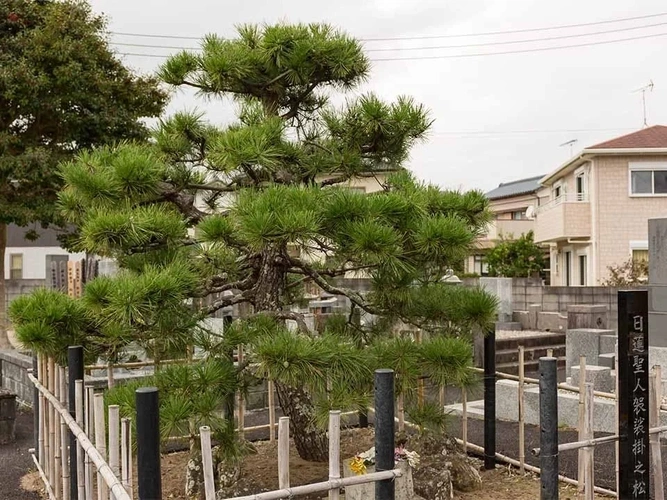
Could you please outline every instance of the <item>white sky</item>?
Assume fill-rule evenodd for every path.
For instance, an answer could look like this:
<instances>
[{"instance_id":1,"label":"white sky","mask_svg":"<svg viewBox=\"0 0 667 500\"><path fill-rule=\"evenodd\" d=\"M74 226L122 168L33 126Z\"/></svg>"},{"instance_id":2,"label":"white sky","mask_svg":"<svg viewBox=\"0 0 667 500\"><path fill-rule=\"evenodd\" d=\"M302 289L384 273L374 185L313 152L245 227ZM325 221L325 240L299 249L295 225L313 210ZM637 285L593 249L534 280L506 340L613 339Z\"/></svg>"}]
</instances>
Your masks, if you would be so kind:
<instances>
[{"instance_id":1,"label":"white sky","mask_svg":"<svg viewBox=\"0 0 667 500\"><path fill-rule=\"evenodd\" d=\"M667 36L656 36L639 40L567 49L491 56L374 62L371 77L360 91L372 90L387 100L406 93L429 107L435 121L429 141L414 149L409 167L421 178L449 188L480 188L488 191L499 183L554 170L570 156L570 148L559 144L577 138L573 151L641 128L643 121L641 94L631 92L653 81L656 87L647 96L648 124L667 124ZM667 12L667 4L660 0L562 0L556 3L537 0L331 0L244 0L239 2L206 0L92 0L94 11L108 15L110 32L192 36L215 32L223 36L234 36L234 26L241 23L308 22L328 22L359 38L441 36L550 27L649 15ZM564 39L515 44L434 50L369 52L371 58L386 58L477 54L578 44L667 33L667 15L631 21L574 28L488 36L365 42L368 49L463 45L553 37L639 27L633 30ZM228 101L204 101L181 91L174 96L168 112L199 107L214 123L225 123L233 117L233 105ZM111 35L112 42L196 47L197 41ZM144 72L153 72L164 59L123 55L128 66ZM169 54L177 50L114 46L119 52Z\"/></svg>"}]
</instances>

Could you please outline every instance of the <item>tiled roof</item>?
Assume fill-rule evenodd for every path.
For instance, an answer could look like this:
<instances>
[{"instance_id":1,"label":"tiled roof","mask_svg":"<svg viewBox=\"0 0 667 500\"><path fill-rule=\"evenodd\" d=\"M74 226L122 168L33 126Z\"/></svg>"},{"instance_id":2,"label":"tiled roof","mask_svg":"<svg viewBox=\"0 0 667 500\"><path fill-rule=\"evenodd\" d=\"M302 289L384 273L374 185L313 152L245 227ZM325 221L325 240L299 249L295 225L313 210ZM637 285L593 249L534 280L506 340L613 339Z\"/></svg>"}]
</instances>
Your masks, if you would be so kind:
<instances>
[{"instance_id":1,"label":"tiled roof","mask_svg":"<svg viewBox=\"0 0 667 500\"><path fill-rule=\"evenodd\" d=\"M498 187L486 193L487 198L492 200L525 194L534 193L540 186L539 180L544 176L536 176L505 183L501 183Z\"/></svg>"},{"instance_id":2,"label":"tiled roof","mask_svg":"<svg viewBox=\"0 0 667 500\"><path fill-rule=\"evenodd\" d=\"M615 138L587 148L588 149L617 149L640 148L667 148L667 126L655 125L626 135Z\"/></svg>"}]
</instances>

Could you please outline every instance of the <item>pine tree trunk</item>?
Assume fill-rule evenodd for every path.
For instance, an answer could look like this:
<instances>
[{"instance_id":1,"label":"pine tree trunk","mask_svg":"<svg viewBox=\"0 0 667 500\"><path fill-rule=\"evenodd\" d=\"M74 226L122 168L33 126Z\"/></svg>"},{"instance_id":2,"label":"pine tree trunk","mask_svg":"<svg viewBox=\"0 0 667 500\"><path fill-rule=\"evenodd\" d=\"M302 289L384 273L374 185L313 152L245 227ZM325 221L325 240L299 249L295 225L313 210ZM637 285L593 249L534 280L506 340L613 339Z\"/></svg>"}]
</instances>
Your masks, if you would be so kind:
<instances>
[{"instance_id":1,"label":"pine tree trunk","mask_svg":"<svg viewBox=\"0 0 667 500\"><path fill-rule=\"evenodd\" d=\"M275 386L277 391L279 402L284 414L290 417L290 434L294 441L295 446L300 457L305 460L319 462L324 462L328 460L328 441L326 433L317 427L314 420L314 408L311 398L303 388L295 388L276 382Z\"/></svg>"},{"instance_id":2,"label":"pine tree trunk","mask_svg":"<svg viewBox=\"0 0 667 500\"><path fill-rule=\"evenodd\" d=\"M7 320L6 294L5 271L5 258L7 242L7 225L4 223L0 223L0 349L12 349L7 332L8 323Z\"/></svg>"},{"instance_id":3,"label":"pine tree trunk","mask_svg":"<svg viewBox=\"0 0 667 500\"><path fill-rule=\"evenodd\" d=\"M302 459L312 461L326 461L328 457L328 439L325 431L317 428L314 421L314 407L311 397L303 387L291 387L276 381L275 385L277 391L279 403L284 414L290 418L290 432L299 455ZM255 296L255 312L281 310L286 284L286 271L282 264L281 251L275 248L264 251L257 272L258 277Z\"/></svg>"}]
</instances>

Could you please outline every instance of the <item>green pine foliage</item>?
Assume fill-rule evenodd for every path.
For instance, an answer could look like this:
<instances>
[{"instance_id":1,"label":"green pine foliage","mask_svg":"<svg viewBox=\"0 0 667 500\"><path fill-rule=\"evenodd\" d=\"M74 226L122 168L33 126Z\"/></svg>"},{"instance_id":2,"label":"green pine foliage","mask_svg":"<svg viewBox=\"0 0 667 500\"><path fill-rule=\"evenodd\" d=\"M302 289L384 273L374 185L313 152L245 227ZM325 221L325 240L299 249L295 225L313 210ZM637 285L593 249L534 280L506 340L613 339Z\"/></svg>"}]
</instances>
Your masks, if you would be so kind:
<instances>
[{"instance_id":1,"label":"green pine foliage","mask_svg":"<svg viewBox=\"0 0 667 500\"><path fill-rule=\"evenodd\" d=\"M491 218L483 193L446 190L416 180L405 168L411 148L426 137L432 120L423 107L405 96L388 103L373 95L352 94L344 106L334 106L328 101L335 91L352 91L368 76L369 64L360 43L328 25L282 25L239 27L237 39L204 38L201 53L184 52L168 59L159 76L172 86L196 88L205 97L232 96L238 107L238 120L226 127L210 125L198 114L180 113L159 122L150 144L128 143L86 152L60 167L65 186L58 199L64 217L81 228L76 248L117 259L123 271L117 276L90 282L80 303L95 328L90 345L108 344L110 356L122 356L123 346L139 344L158 356L182 352L189 343L204 348L212 358L229 360L234 347L244 345L247 361L238 367L238 377L272 378L291 423L297 449L303 458L326 460L326 434L321 426L329 408L361 410L369 403L375 367L395 368L398 391L409 395L421 375L429 375L440 383L463 385L470 381L471 334L494 320L496 301L483 291L443 283L443 276L463 260ZM305 283L350 301L350 316L332 318L321 335L308 331L302 314L293 308ZM253 306L251 312L220 335L203 327L201 320L215 311L242 304ZM372 291L365 293L345 287L339 280L354 271L370 279ZM404 324L424 330L424 342L420 345L391 333ZM364 193L348 189L355 178L377 182L378 192ZM28 338L28 323L19 315L14 317L19 338Z\"/></svg>"}]
</instances>

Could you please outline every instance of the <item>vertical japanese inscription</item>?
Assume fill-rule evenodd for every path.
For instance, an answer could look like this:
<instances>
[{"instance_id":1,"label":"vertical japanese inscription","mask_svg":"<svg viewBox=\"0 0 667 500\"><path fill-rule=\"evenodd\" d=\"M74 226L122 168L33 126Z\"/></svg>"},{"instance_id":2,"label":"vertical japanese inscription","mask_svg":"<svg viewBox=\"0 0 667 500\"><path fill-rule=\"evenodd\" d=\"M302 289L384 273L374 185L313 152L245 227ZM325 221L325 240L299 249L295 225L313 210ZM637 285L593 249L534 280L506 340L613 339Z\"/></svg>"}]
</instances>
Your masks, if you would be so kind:
<instances>
[{"instance_id":1,"label":"vertical japanese inscription","mask_svg":"<svg viewBox=\"0 0 667 500\"><path fill-rule=\"evenodd\" d=\"M620 455L620 498L649 499L649 469L648 382L648 309L647 292L643 290L619 291L619 374L619 391L620 413L619 417Z\"/></svg>"}]
</instances>

